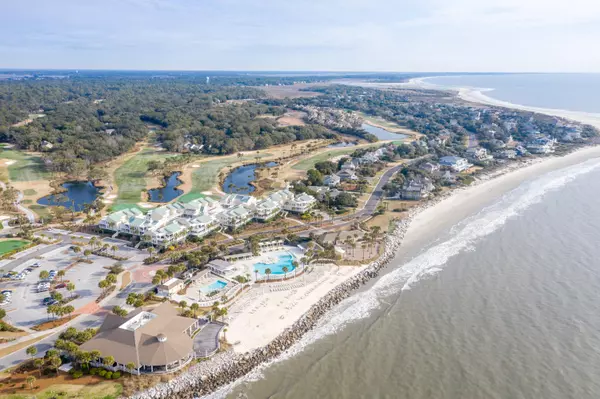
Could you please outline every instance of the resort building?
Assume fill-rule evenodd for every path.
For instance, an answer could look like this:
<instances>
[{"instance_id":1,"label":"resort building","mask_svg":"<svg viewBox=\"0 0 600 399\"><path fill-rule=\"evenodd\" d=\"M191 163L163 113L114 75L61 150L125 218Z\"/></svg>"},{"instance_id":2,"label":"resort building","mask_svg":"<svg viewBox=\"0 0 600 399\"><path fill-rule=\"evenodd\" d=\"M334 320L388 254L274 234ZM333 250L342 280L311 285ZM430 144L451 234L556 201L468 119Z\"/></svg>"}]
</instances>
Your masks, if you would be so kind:
<instances>
[{"instance_id":1,"label":"resort building","mask_svg":"<svg viewBox=\"0 0 600 399\"><path fill-rule=\"evenodd\" d=\"M234 265L228 261L219 259L215 259L208 263L206 266L209 270L216 274L221 275L226 275L236 270Z\"/></svg>"},{"instance_id":2,"label":"resort building","mask_svg":"<svg viewBox=\"0 0 600 399\"><path fill-rule=\"evenodd\" d=\"M227 194L220 202L223 208L231 208L236 207L242 205L242 206L251 207L255 206L257 202L256 198L251 196L238 194Z\"/></svg>"},{"instance_id":3,"label":"resort building","mask_svg":"<svg viewBox=\"0 0 600 399\"><path fill-rule=\"evenodd\" d=\"M293 199L285 203L283 207L284 210L294 213L304 213L310 210L316 203L316 199L308 194L302 193L297 196Z\"/></svg>"},{"instance_id":4,"label":"resort building","mask_svg":"<svg viewBox=\"0 0 600 399\"><path fill-rule=\"evenodd\" d=\"M219 223L223 226L230 229L234 230L243 226L248 223L252 220L253 216L252 212L247 208L241 205L239 205L232 208L226 210L218 214Z\"/></svg>"},{"instance_id":5,"label":"resort building","mask_svg":"<svg viewBox=\"0 0 600 399\"><path fill-rule=\"evenodd\" d=\"M210 214L204 214L190 220L190 226L189 235L191 235L200 238L205 236L216 230L217 230L221 227L216 218L216 217Z\"/></svg>"},{"instance_id":6,"label":"resort building","mask_svg":"<svg viewBox=\"0 0 600 399\"><path fill-rule=\"evenodd\" d=\"M171 279L162 284L157 286L157 296L169 297L174 294L182 290L185 286L184 281L177 278L171 278Z\"/></svg>"},{"instance_id":7,"label":"resort building","mask_svg":"<svg viewBox=\"0 0 600 399\"><path fill-rule=\"evenodd\" d=\"M266 199L261 201L256 205L254 214L254 218L259 221L267 221L278 215L282 209L280 203L273 201L269 199Z\"/></svg>"},{"instance_id":8,"label":"resort building","mask_svg":"<svg viewBox=\"0 0 600 399\"><path fill-rule=\"evenodd\" d=\"M466 159L460 157L454 156L445 156L440 159L439 164L443 166L447 167L456 172L461 172L468 169L472 166Z\"/></svg>"},{"instance_id":9,"label":"resort building","mask_svg":"<svg viewBox=\"0 0 600 399\"><path fill-rule=\"evenodd\" d=\"M175 307L168 302L164 302L152 310L139 308L129 313L125 318L112 314L107 315L97 334L90 340L81 345L81 350L89 352L96 350L106 357L111 356L116 360L112 365L105 365L102 359L95 359L91 364L97 367L101 367L114 371L119 370L130 372L125 366L130 363L134 364L133 374L149 373L166 373L179 370L195 358L194 347L192 335L200 326L200 322L196 319L179 316Z\"/></svg>"}]
</instances>

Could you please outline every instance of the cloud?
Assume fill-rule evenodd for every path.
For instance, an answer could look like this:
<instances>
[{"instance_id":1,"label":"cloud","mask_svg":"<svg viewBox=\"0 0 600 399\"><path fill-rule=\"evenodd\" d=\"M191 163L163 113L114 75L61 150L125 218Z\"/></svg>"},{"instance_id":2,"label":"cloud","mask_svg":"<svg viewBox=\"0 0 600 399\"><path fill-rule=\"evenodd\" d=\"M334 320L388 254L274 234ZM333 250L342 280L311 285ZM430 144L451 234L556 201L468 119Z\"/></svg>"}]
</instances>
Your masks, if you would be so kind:
<instances>
[{"instance_id":1,"label":"cloud","mask_svg":"<svg viewBox=\"0 0 600 399\"><path fill-rule=\"evenodd\" d=\"M293 2L276 0L106 0L99 2L72 0L20 0L3 6L4 21L0 29L0 67L107 68L184 69L386 70L570 70L600 71L600 57L590 50L600 38L600 2L587 0L300 0ZM577 63L562 54L578 50Z\"/></svg>"}]
</instances>

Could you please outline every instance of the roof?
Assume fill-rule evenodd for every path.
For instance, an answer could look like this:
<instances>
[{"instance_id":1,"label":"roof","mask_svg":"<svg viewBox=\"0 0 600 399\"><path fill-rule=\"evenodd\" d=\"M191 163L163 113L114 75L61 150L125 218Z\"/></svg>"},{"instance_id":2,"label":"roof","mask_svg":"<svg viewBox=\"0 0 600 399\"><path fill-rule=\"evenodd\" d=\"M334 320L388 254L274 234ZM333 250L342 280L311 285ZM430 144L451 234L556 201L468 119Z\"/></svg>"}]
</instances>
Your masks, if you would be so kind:
<instances>
[{"instance_id":1,"label":"roof","mask_svg":"<svg viewBox=\"0 0 600 399\"><path fill-rule=\"evenodd\" d=\"M225 260L218 259L214 259L206 265L210 267L220 270L226 270L230 269L233 265L229 262Z\"/></svg>"},{"instance_id":2,"label":"roof","mask_svg":"<svg viewBox=\"0 0 600 399\"><path fill-rule=\"evenodd\" d=\"M116 362L123 364L132 362L138 367L142 365L149 365L158 366L168 364L187 357L193 352L193 339L184 331L197 322L195 319L179 316L176 309L168 301L153 309L137 309L131 312L125 318L112 314L108 314L95 337L81 345L81 349L87 351L98 350L104 356L113 356ZM144 318L144 322L131 327L131 322L136 316ZM158 337L162 333L167 339L159 341ZM153 317L146 317L149 313Z\"/></svg>"},{"instance_id":3,"label":"roof","mask_svg":"<svg viewBox=\"0 0 600 399\"><path fill-rule=\"evenodd\" d=\"M183 281L177 278L172 278L160 285L161 290L162 289L170 289L182 283L183 283Z\"/></svg>"}]
</instances>

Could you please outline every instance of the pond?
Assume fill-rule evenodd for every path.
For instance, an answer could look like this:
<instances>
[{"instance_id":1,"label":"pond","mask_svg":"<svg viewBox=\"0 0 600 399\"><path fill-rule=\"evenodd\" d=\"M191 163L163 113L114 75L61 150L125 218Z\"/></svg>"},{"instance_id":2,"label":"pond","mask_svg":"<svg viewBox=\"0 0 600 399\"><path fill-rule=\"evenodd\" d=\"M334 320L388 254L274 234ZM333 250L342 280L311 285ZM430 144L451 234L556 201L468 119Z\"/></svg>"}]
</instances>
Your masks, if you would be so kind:
<instances>
[{"instance_id":1,"label":"pond","mask_svg":"<svg viewBox=\"0 0 600 399\"><path fill-rule=\"evenodd\" d=\"M242 166L235 169L225 178L222 189L225 193L248 194L255 191L255 187L251 184L256 178L256 169L265 167L269 168L277 165L277 162L267 162L269 163L253 164Z\"/></svg>"},{"instance_id":2,"label":"pond","mask_svg":"<svg viewBox=\"0 0 600 399\"><path fill-rule=\"evenodd\" d=\"M156 188L148 190L149 202L155 202L164 203L169 202L174 199L183 194L183 190L176 188L183 183L178 177L181 175L181 172L173 172L169 177L164 179L164 186L160 188Z\"/></svg>"},{"instance_id":3,"label":"pond","mask_svg":"<svg viewBox=\"0 0 600 399\"><path fill-rule=\"evenodd\" d=\"M67 190L57 195L50 195L43 197L38 200L38 204L52 206L63 206L68 209L73 209L76 211L82 211L85 204L92 204L97 198L100 190L91 182L76 181L64 183L62 187Z\"/></svg>"},{"instance_id":4,"label":"pond","mask_svg":"<svg viewBox=\"0 0 600 399\"><path fill-rule=\"evenodd\" d=\"M407 138L408 136L404 134L396 133L386 130L382 128L371 125L367 123L363 123L361 127L364 130L376 136L380 140L401 140Z\"/></svg>"}]
</instances>

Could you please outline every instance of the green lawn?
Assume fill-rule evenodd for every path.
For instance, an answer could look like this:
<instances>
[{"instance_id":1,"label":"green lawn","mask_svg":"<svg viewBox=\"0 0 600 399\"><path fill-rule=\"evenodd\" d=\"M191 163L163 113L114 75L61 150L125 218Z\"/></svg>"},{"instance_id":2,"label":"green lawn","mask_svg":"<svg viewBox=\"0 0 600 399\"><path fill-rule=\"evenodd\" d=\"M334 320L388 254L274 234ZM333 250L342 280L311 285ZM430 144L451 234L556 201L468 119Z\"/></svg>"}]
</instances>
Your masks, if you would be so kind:
<instances>
[{"instance_id":1,"label":"green lawn","mask_svg":"<svg viewBox=\"0 0 600 399\"><path fill-rule=\"evenodd\" d=\"M121 384L107 381L92 385L86 386L87 385L63 384L53 385L46 389L33 395L28 393L7 395L0 395L0 399L30 399L34 397L38 399L49 399L53 398L70 399L78 398L79 399L117 399L121 394L123 389Z\"/></svg>"},{"instance_id":2,"label":"green lawn","mask_svg":"<svg viewBox=\"0 0 600 399\"><path fill-rule=\"evenodd\" d=\"M176 156L178 154L170 154L149 148L142 151L127 161L115 171L115 181L118 187L118 197L115 199L113 207L121 207L126 204L125 208L131 207L141 201L142 190L146 189L146 179L148 167L148 162L152 160L163 160L170 157Z\"/></svg>"},{"instance_id":3,"label":"green lawn","mask_svg":"<svg viewBox=\"0 0 600 399\"><path fill-rule=\"evenodd\" d=\"M28 181L47 180L49 177L49 173L45 170L45 166L43 161L40 157L26 154L18 150L2 149L0 152L0 158L17 161L8 167L8 176L2 176L2 178L9 178L12 182L21 181Z\"/></svg>"},{"instance_id":4,"label":"green lawn","mask_svg":"<svg viewBox=\"0 0 600 399\"><path fill-rule=\"evenodd\" d=\"M202 197L202 192L211 190L218 181L218 175L221 170L236 162L245 161L255 161L257 155L253 154L251 155L246 155L241 158L235 157L220 157L213 160L201 163L199 168L196 168L192 174L192 190L188 193L181 196L179 200L183 202L188 202L194 199ZM260 153L259 155L262 159L273 155L268 153Z\"/></svg>"},{"instance_id":5,"label":"green lawn","mask_svg":"<svg viewBox=\"0 0 600 399\"><path fill-rule=\"evenodd\" d=\"M337 149L333 149L329 151L321 153L309 158L302 160L292 167L293 169L306 171L314 167L317 162L325 161L331 158L343 155L348 155L352 153L359 148L373 147L382 145L382 143L380 142L358 147L345 148Z\"/></svg>"},{"instance_id":6,"label":"green lawn","mask_svg":"<svg viewBox=\"0 0 600 399\"><path fill-rule=\"evenodd\" d=\"M48 219L51 215L50 211L50 207L45 206L37 204L33 204L28 206L28 208L37 214L40 218L44 219Z\"/></svg>"},{"instance_id":7,"label":"green lawn","mask_svg":"<svg viewBox=\"0 0 600 399\"><path fill-rule=\"evenodd\" d=\"M22 240L14 240L10 239L12 240L6 240L0 241L0 255L2 255L13 250L20 248L30 243L28 242L30 241Z\"/></svg>"}]
</instances>

